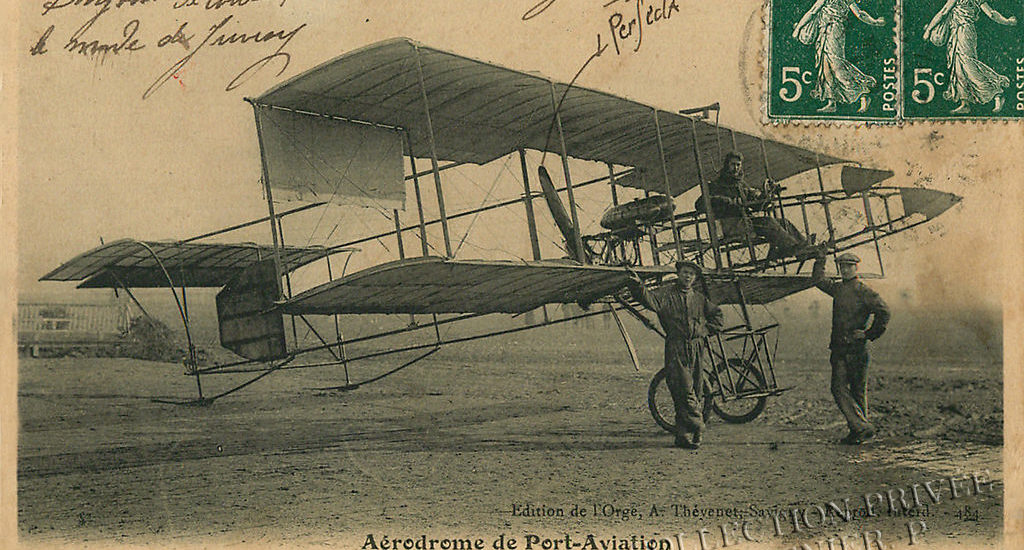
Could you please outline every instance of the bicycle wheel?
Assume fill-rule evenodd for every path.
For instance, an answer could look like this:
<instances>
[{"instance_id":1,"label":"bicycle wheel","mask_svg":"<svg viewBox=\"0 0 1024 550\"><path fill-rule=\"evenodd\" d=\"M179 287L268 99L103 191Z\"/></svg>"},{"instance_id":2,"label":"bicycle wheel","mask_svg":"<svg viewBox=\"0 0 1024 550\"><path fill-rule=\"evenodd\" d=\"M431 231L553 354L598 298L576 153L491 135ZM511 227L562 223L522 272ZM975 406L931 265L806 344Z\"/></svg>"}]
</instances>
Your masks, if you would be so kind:
<instances>
[{"instance_id":1,"label":"bicycle wheel","mask_svg":"<svg viewBox=\"0 0 1024 550\"><path fill-rule=\"evenodd\" d=\"M668 388L666 378L667 374L664 368L655 374L650 383L648 393L648 403L651 414L657 424L663 429L675 435L676 428L674 423L675 415L674 401ZM706 421L713 407L710 387L705 379L705 399L703 409L703 417Z\"/></svg>"},{"instance_id":2,"label":"bicycle wheel","mask_svg":"<svg viewBox=\"0 0 1024 550\"><path fill-rule=\"evenodd\" d=\"M767 383L763 374L750 362L735 357L728 359L727 364L718 364L719 374L724 380L731 376L736 391L734 395L738 398L725 401L720 396L711 403L715 414L727 422L736 424L750 422L758 416L765 410L767 402L767 396L753 397L744 397L744 395L764 392L767 388ZM730 370L727 375L725 369Z\"/></svg>"}]
</instances>

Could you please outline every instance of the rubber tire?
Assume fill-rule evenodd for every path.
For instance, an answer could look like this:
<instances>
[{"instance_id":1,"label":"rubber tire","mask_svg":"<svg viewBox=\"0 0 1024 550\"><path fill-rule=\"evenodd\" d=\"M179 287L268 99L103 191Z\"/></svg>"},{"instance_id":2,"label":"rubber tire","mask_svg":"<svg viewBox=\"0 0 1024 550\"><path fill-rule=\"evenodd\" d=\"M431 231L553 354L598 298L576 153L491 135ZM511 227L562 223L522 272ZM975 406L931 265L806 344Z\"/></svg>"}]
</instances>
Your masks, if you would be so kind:
<instances>
[{"instance_id":1,"label":"rubber tire","mask_svg":"<svg viewBox=\"0 0 1024 550\"><path fill-rule=\"evenodd\" d=\"M744 399L744 401L755 401L754 406L748 411L742 414L735 415L725 411L720 407L717 401L712 401L712 408L716 415L728 423L739 424L750 422L760 415L766 408L767 400L767 396L762 396L755 399ZM734 357L728 360L730 367L734 369L741 365L756 381L760 389L767 389L767 383L763 374L749 362Z\"/></svg>"},{"instance_id":2,"label":"rubber tire","mask_svg":"<svg viewBox=\"0 0 1024 550\"><path fill-rule=\"evenodd\" d=\"M665 369L660 369L654 376L649 384L648 395L648 404L651 414L655 421L661 428L670 433L676 434L675 424L664 417L657 408L657 396L659 392L659 386L664 386L664 392L668 393L667 383L665 380L667 373ZM712 398L710 394L710 388L705 383L705 399L703 409L703 416L706 420L713 407ZM674 411L672 413L674 417Z\"/></svg>"},{"instance_id":3,"label":"rubber tire","mask_svg":"<svg viewBox=\"0 0 1024 550\"><path fill-rule=\"evenodd\" d=\"M712 410L720 418L729 423L738 424L750 422L763 413L767 404L767 396L763 396L756 399L750 399L754 404L750 410L740 415L734 415L722 409L711 394L706 372L705 399L703 410L703 416L706 422ZM657 397L659 393L659 386L664 385L666 394L668 390L665 380L667 373L663 368L657 372L650 382L648 392L648 406L654 420L661 428L670 433L675 433L675 427L674 423L662 415L657 406ZM744 367L756 380L760 388L766 388L767 384L763 374L748 362L744 362ZM741 360L737 358L729 358L729 364L735 367Z\"/></svg>"}]
</instances>

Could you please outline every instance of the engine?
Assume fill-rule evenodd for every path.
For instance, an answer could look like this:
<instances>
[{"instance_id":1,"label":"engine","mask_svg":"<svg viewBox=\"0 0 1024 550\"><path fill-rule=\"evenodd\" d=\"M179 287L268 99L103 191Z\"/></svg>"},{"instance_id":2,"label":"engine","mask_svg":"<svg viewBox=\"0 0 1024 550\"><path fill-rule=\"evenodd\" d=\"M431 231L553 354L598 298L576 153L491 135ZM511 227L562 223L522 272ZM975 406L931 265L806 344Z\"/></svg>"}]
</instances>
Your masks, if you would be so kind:
<instances>
[{"instance_id":1,"label":"engine","mask_svg":"<svg viewBox=\"0 0 1024 550\"><path fill-rule=\"evenodd\" d=\"M627 203L612 207L604 213L599 224L604 228L611 231L618 231L635 228L639 225L647 225L663 221L669 220L674 212L675 206L672 198L664 195L657 195L641 199L636 199Z\"/></svg>"}]
</instances>

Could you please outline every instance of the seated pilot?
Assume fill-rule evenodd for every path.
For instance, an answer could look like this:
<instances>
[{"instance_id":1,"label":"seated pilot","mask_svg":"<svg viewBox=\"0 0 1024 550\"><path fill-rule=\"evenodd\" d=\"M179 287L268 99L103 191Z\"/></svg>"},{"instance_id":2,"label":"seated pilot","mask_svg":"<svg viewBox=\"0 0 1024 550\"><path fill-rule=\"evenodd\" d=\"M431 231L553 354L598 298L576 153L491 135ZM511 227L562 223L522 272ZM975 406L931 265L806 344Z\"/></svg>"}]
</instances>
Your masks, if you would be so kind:
<instances>
[{"instance_id":1,"label":"seated pilot","mask_svg":"<svg viewBox=\"0 0 1024 550\"><path fill-rule=\"evenodd\" d=\"M764 213L771 207L772 193L766 189L759 189L746 183L743 177L743 159L740 153L734 151L726 154L719 177L709 184L710 201L712 210L725 235L731 237L742 236L749 230L766 240L770 246L768 256L769 260L795 256L800 259L805 259L813 256L815 250L812 246L814 237L806 239L789 220L773 218ZM697 210L704 211L704 197L697 198Z\"/></svg>"}]
</instances>

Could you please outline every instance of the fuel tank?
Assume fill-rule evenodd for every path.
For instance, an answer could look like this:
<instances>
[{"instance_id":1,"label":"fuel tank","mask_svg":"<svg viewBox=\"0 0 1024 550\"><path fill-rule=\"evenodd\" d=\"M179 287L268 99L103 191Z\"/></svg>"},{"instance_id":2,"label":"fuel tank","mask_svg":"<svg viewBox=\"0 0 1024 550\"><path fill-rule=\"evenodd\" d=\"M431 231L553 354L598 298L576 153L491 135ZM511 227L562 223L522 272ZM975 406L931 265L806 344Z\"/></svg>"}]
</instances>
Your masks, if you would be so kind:
<instances>
[{"instance_id":1,"label":"fuel tank","mask_svg":"<svg viewBox=\"0 0 1024 550\"><path fill-rule=\"evenodd\" d=\"M664 195L656 195L642 199L639 199L610 208L603 215L600 221L600 225L607 230L614 231L630 228L637 226L669 220L674 212L675 206L672 198Z\"/></svg>"}]
</instances>

